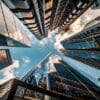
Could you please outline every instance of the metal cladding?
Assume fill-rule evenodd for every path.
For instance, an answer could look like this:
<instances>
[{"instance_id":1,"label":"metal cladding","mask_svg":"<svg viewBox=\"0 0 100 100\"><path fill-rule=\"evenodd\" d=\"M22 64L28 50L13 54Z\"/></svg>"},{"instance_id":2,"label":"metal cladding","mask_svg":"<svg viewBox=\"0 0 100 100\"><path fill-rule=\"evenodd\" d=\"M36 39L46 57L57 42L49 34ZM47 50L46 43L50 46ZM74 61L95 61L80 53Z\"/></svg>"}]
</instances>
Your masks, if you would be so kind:
<instances>
[{"instance_id":1,"label":"metal cladding","mask_svg":"<svg viewBox=\"0 0 100 100\"><path fill-rule=\"evenodd\" d=\"M23 23L25 25L26 25L29 30L39 39L43 39L43 38L48 36L48 30L53 30L59 27L59 31L67 31L69 27L83 12L87 10L87 8L91 6L94 1L95 0L2 0L15 14Z\"/></svg>"}]
</instances>

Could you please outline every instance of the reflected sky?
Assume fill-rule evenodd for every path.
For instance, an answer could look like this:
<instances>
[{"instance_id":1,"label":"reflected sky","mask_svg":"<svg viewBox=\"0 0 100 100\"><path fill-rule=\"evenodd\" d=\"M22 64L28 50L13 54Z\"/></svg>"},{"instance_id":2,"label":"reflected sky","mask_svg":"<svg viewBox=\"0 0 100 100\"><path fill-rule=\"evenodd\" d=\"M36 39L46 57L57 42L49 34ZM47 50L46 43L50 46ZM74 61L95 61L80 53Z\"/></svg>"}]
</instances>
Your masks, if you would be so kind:
<instances>
[{"instance_id":1,"label":"reflected sky","mask_svg":"<svg viewBox=\"0 0 100 100\"><path fill-rule=\"evenodd\" d=\"M94 67L90 67L90 66L78 61L73 59L69 57L62 56L62 59L66 62L73 68L79 72L84 76L90 80L96 85L100 87L100 80L98 80L100 77L100 70L99 70Z\"/></svg>"}]
</instances>

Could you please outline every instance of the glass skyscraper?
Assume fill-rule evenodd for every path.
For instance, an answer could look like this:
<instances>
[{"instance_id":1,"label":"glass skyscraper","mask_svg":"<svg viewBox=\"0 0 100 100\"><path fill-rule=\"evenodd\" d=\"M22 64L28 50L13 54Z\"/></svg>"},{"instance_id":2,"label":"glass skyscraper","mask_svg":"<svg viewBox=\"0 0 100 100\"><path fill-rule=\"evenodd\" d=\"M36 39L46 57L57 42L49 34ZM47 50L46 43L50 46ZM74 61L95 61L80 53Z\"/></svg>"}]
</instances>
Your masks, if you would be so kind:
<instances>
[{"instance_id":1,"label":"glass skyscraper","mask_svg":"<svg viewBox=\"0 0 100 100\"><path fill-rule=\"evenodd\" d=\"M86 11L88 7L89 7L93 4L94 0L69 0L71 1L65 0L23 0L25 1L21 0L2 0L10 9L22 22L23 24L27 26L32 33L40 40L48 36L49 30L51 31L54 30L59 27L59 34L61 31L65 31L64 32L68 30L70 25L82 14Z\"/></svg>"},{"instance_id":2,"label":"glass skyscraper","mask_svg":"<svg viewBox=\"0 0 100 100\"><path fill-rule=\"evenodd\" d=\"M2 4L4 3L0 1L0 46L7 46L22 47L28 47L30 46L30 42L28 36L28 32L29 32L27 28L24 26L23 25L16 17L9 9L5 4Z\"/></svg>"},{"instance_id":3,"label":"glass skyscraper","mask_svg":"<svg viewBox=\"0 0 100 100\"><path fill-rule=\"evenodd\" d=\"M39 87L46 90L62 95L64 95L69 98L76 99L84 100L88 99L90 100L94 100L99 98L99 94L100 90L93 84L88 80L84 78L81 74L79 76L78 72L75 72L68 64L63 61L62 61L60 57L55 55L50 55L48 56L38 64L29 72L22 78L22 81L30 85ZM19 96L23 94L24 94L24 98L28 97L40 99L38 100L56 100L54 97L51 97L44 94L39 93L33 90L33 91L27 89L26 91L23 87L18 87L16 92L16 96L15 97L19 95ZM58 100L62 100L60 99L56 99ZM35 95L32 95L33 94Z\"/></svg>"},{"instance_id":4,"label":"glass skyscraper","mask_svg":"<svg viewBox=\"0 0 100 100\"><path fill-rule=\"evenodd\" d=\"M100 28L100 17L97 17L97 18L87 24L86 25L82 31L75 35L67 39L66 39L61 42L62 44L65 49L66 50L62 50L62 51L65 55L73 58L89 65L99 69L100 68L99 64L100 60L100 51L99 53L100 47L100 32L99 34Z\"/></svg>"},{"instance_id":5,"label":"glass skyscraper","mask_svg":"<svg viewBox=\"0 0 100 100\"><path fill-rule=\"evenodd\" d=\"M86 99L93 100L99 100L100 98L100 89L99 87L95 85L87 79L77 72L68 64L63 61L59 56L55 55L51 54L53 55L49 55L46 57L32 69L22 78L22 80L17 79L13 80L16 81L11 84L13 84L10 92L8 98L10 98L14 100L19 99L26 99L31 98L29 99L47 100L62 100L61 97L61 96L64 97L64 100L68 99L69 100L88 100ZM11 92L14 91L14 93Z\"/></svg>"}]
</instances>

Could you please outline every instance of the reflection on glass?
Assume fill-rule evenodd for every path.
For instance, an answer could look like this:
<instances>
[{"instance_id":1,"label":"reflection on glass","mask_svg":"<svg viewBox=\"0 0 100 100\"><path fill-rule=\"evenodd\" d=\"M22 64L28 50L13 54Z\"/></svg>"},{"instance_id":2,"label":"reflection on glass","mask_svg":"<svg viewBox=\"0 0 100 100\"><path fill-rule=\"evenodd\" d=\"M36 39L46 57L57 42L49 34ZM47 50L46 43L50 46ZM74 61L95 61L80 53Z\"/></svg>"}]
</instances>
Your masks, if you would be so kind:
<instances>
[{"instance_id":1,"label":"reflection on glass","mask_svg":"<svg viewBox=\"0 0 100 100\"><path fill-rule=\"evenodd\" d=\"M30 46L30 42L29 41L28 36L27 36L29 31L27 30L25 26L23 26L23 24L15 17L13 13L11 13L11 11L2 3L1 2L0 9L0 13L1 11L0 16L0 34L4 35L7 41L6 42L8 43L5 43L9 46Z\"/></svg>"}]
</instances>

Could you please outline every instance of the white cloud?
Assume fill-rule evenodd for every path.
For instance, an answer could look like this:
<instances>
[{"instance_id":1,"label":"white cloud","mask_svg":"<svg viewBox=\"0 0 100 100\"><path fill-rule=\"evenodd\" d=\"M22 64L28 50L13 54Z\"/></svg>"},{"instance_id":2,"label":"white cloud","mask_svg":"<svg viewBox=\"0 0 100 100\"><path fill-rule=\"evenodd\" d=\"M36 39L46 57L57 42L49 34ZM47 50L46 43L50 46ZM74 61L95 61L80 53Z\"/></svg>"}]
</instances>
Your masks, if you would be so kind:
<instances>
[{"instance_id":1,"label":"white cloud","mask_svg":"<svg viewBox=\"0 0 100 100\"><path fill-rule=\"evenodd\" d=\"M48 42L47 38L45 38L41 40L40 43L40 44L43 48Z\"/></svg>"},{"instance_id":2,"label":"white cloud","mask_svg":"<svg viewBox=\"0 0 100 100\"><path fill-rule=\"evenodd\" d=\"M61 44L61 40L62 41L67 38L71 37L72 35L76 34L81 31L82 31L85 25L92 20L99 16L100 16L100 9L93 10L90 8L81 16L71 25L69 30L63 34L57 34L55 38L56 40L55 44L54 45L54 46L59 52L59 50L64 48L63 47Z\"/></svg>"},{"instance_id":3,"label":"white cloud","mask_svg":"<svg viewBox=\"0 0 100 100\"><path fill-rule=\"evenodd\" d=\"M13 64L1 70L0 69L0 73L4 76L2 77L4 78L0 79L0 84L1 84L11 79L16 77L15 74L14 69L20 68L19 67L20 65L18 60L14 60Z\"/></svg>"},{"instance_id":4,"label":"white cloud","mask_svg":"<svg viewBox=\"0 0 100 100\"><path fill-rule=\"evenodd\" d=\"M58 33L58 28L52 31L48 31L48 37L43 39L40 41L40 45L43 47L49 42L53 43L54 41L55 34Z\"/></svg>"},{"instance_id":5,"label":"white cloud","mask_svg":"<svg viewBox=\"0 0 100 100\"><path fill-rule=\"evenodd\" d=\"M28 64L29 63L31 62L30 58L26 56L22 58L23 62Z\"/></svg>"}]
</instances>

